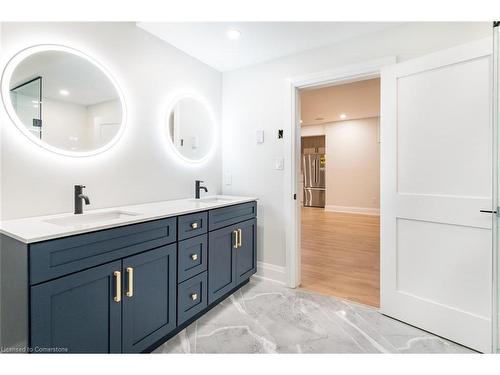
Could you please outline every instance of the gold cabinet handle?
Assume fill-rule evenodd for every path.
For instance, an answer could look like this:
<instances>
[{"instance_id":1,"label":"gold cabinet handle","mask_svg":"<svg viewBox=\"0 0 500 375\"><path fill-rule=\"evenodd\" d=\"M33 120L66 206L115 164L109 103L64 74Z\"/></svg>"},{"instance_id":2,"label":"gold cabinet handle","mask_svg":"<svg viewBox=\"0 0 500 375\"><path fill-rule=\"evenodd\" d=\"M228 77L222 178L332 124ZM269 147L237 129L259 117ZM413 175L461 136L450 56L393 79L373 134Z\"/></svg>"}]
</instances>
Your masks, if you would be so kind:
<instances>
[{"instance_id":1,"label":"gold cabinet handle","mask_svg":"<svg viewBox=\"0 0 500 375\"><path fill-rule=\"evenodd\" d=\"M240 229L238 229L238 247L241 247L242 245L242 230Z\"/></svg>"},{"instance_id":2,"label":"gold cabinet handle","mask_svg":"<svg viewBox=\"0 0 500 375\"><path fill-rule=\"evenodd\" d=\"M198 223L197 222L193 222L192 224L191 222L191 228L193 229L197 229L198 227Z\"/></svg>"},{"instance_id":3,"label":"gold cabinet handle","mask_svg":"<svg viewBox=\"0 0 500 375\"><path fill-rule=\"evenodd\" d=\"M115 292L114 301L118 303L121 301L121 272L117 271L114 272L115 282Z\"/></svg>"},{"instance_id":4,"label":"gold cabinet handle","mask_svg":"<svg viewBox=\"0 0 500 375\"><path fill-rule=\"evenodd\" d=\"M195 261L198 259L198 255L196 254L192 254L191 257L192 260Z\"/></svg>"},{"instance_id":5,"label":"gold cabinet handle","mask_svg":"<svg viewBox=\"0 0 500 375\"><path fill-rule=\"evenodd\" d=\"M127 298L128 297L132 297L133 295L133 283L134 283L133 279L134 271L132 267L127 267L126 269L128 277L128 289L126 293Z\"/></svg>"},{"instance_id":6,"label":"gold cabinet handle","mask_svg":"<svg viewBox=\"0 0 500 375\"><path fill-rule=\"evenodd\" d=\"M191 299L194 301L196 301L198 298L198 294L196 293L192 293L191 295Z\"/></svg>"},{"instance_id":7,"label":"gold cabinet handle","mask_svg":"<svg viewBox=\"0 0 500 375\"><path fill-rule=\"evenodd\" d=\"M239 234L238 230L234 230L233 232L234 236L234 241L233 248L238 248L238 234Z\"/></svg>"}]
</instances>

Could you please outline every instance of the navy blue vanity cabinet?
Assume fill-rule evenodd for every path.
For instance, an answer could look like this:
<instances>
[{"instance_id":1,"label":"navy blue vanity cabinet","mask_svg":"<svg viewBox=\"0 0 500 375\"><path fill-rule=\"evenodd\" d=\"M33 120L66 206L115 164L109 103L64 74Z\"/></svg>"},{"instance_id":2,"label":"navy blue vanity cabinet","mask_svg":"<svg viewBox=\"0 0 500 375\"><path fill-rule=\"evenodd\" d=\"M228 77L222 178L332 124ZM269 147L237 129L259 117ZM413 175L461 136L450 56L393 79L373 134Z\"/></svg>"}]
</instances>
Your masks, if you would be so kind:
<instances>
[{"instance_id":1,"label":"navy blue vanity cabinet","mask_svg":"<svg viewBox=\"0 0 500 375\"><path fill-rule=\"evenodd\" d=\"M238 247L236 250L236 282L239 284L247 279L252 275L256 273L257 265L256 267L257 259L256 254L257 226L256 219L252 219L238 224L239 237L238 238Z\"/></svg>"},{"instance_id":2,"label":"navy blue vanity cabinet","mask_svg":"<svg viewBox=\"0 0 500 375\"><path fill-rule=\"evenodd\" d=\"M120 292L116 287L116 279L115 272L121 272L121 261L116 261L31 287L31 347L38 352L56 352L91 353L121 353L121 304L113 299Z\"/></svg>"},{"instance_id":3,"label":"navy blue vanity cabinet","mask_svg":"<svg viewBox=\"0 0 500 375\"><path fill-rule=\"evenodd\" d=\"M208 261L208 304L212 303L232 290L236 285L236 260L237 234L238 225L233 225L209 232Z\"/></svg>"},{"instance_id":4,"label":"navy blue vanity cabinet","mask_svg":"<svg viewBox=\"0 0 500 375\"><path fill-rule=\"evenodd\" d=\"M207 258L207 234L199 236L178 242L178 279L179 283L184 281L207 270L208 259Z\"/></svg>"},{"instance_id":5,"label":"navy blue vanity cabinet","mask_svg":"<svg viewBox=\"0 0 500 375\"><path fill-rule=\"evenodd\" d=\"M123 353L134 353L141 352L165 336L176 327L176 302L177 280L176 270L177 264L176 258L177 248L176 243L123 259L123 289L122 296L123 310L122 323L123 327L122 346Z\"/></svg>"},{"instance_id":6,"label":"navy blue vanity cabinet","mask_svg":"<svg viewBox=\"0 0 500 375\"><path fill-rule=\"evenodd\" d=\"M103 353L134 353L149 352L182 330L247 282L256 271L257 231L257 202L246 202L224 207L117 227L27 244L11 238L3 238L2 264L10 264L10 277L17 277L18 288L5 289L9 286L2 282L2 296L20 299L20 303L3 304L2 324L9 322L8 343L21 343L36 352Z\"/></svg>"},{"instance_id":7,"label":"navy blue vanity cabinet","mask_svg":"<svg viewBox=\"0 0 500 375\"><path fill-rule=\"evenodd\" d=\"M203 311L207 306L207 272L203 272L203 273L191 278L190 279L179 284L178 291L178 318L177 316L178 325L182 324L197 314Z\"/></svg>"},{"instance_id":8,"label":"navy blue vanity cabinet","mask_svg":"<svg viewBox=\"0 0 500 375\"><path fill-rule=\"evenodd\" d=\"M256 254L257 248L256 244L257 228L256 222L257 208L255 201L216 209L209 211L209 235L208 258L208 300L209 304L213 303L244 282L257 271L256 262Z\"/></svg>"}]
</instances>

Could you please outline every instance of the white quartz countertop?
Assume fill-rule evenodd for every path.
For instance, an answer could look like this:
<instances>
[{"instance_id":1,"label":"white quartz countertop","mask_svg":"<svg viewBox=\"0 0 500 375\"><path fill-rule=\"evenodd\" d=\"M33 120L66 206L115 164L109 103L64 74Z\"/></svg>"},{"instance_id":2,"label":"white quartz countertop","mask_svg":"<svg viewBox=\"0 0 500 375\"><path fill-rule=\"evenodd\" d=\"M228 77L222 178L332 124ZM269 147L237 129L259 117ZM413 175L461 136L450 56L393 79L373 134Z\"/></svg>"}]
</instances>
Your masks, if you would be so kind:
<instances>
[{"instance_id":1,"label":"white quartz countertop","mask_svg":"<svg viewBox=\"0 0 500 375\"><path fill-rule=\"evenodd\" d=\"M191 198L187 199L173 200L126 206L113 207L93 210L86 210L82 215L74 215L73 213L67 213L10 220L0 222L0 232L24 243L32 243L105 229L153 220L213 209L257 200L257 197L226 196L219 195L207 197L197 200ZM107 213L126 213L116 218L106 218ZM82 217L82 222L72 222L76 216L78 221ZM56 225L51 221L59 222Z\"/></svg>"}]
</instances>

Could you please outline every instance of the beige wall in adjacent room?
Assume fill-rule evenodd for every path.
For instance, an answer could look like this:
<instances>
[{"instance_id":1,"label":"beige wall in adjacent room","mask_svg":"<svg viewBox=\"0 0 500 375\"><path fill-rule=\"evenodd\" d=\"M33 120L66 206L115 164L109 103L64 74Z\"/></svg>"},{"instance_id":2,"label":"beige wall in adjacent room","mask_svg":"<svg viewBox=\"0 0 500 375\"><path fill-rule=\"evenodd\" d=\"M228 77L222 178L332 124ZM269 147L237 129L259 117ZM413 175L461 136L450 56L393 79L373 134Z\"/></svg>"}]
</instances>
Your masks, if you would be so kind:
<instances>
[{"instance_id":1,"label":"beige wall in adjacent room","mask_svg":"<svg viewBox=\"0 0 500 375\"><path fill-rule=\"evenodd\" d=\"M364 119L336 122L319 126L303 126L301 135L326 135L326 205L325 209L337 211L348 211L375 214L379 212L380 199L379 201L380 190L379 167L380 160L379 127L379 117L373 117Z\"/></svg>"},{"instance_id":2,"label":"beige wall in adjacent room","mask_svg":"<svg viewBox=\"0 0 500 375\"><path fill-rule=\"evenodd\" d=\"M379 143L380 89L380 79L376 78L337 85L312 89L302 90L300 94L302 127L301 136L326 135L326 210L378 214L380 189L379 170L380 149ZM339 121L341 114L345 114L348 119Z\"/></svg>"}]
</instances>

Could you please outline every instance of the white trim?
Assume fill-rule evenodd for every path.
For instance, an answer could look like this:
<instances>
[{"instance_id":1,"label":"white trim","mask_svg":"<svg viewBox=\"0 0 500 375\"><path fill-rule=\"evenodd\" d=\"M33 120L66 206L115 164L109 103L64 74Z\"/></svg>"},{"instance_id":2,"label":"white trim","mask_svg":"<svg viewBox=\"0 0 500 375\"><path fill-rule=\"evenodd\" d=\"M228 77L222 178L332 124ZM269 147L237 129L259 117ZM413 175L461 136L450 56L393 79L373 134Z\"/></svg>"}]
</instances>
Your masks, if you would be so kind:
<instances>
[{"instance_id":1,"label":"white trim","mask_svg":"<svg viewBox=\"0 0 500 375\"><path fill-rule=\"evenodd\" d=\"M396 57L392 56L368 62L348 65L331 70L288 79L285 83L285 122L284 126L285 134L284 154L285 164L284 176L285 238L286 264L285 269L286 283L288 287L294 288L300 285L300 199L293 200L293 194L300 195L299 186L300 178L297 166L300 165L300 155L296 151L300 146L300 122L299 89L345 83L380 77L381 68L396 63Z\"/></svg>"},{"instance_id":2,"label":"white trim","mask_svg":"<svg viewBox=\"0 0 500 375\"><path fill-rule=\"evenodd\" d=\"M499 233L499 219L498 215L492 215L493 219L492 232L492 239L493 251L492 262L493 266L492 279L493 284L492 293L492 353L500 353L500 330L499 326L500 310L500 282L499 243L498 239ZM493 46L493 103L493 141L492 143L493 155L497 155L499 150L499 141L498 143L500 120L499 116L500 112L499 98L500 82L500 27L494 27ZM497 157L493 157L493 161L492 166L493 170L492 175L493 186L492 193L493 200L492 207L497 209L500 203L498 198L499 190L498 182L500 177L498 171L499 165Z\"/></svg>"},{"instance_id":3,"label":"white trim","mask_svg":"<svg viewBox=\"0 0 500 375\"><path fill-rule=\"evenodd\" d=\"M378 208L358 207L340 206L332 205L328 205L326 206L325 207L325 211L331 212L348 213L359 214L368 215L372 215L376 216L380 215L380 209Z\"/></svg>"},{"instance_id":4,"label":"white trim","mask_svg":"<svg viewBox=\"0 0 500 375\"><path fill-rule=\"evenodd\" d=\"M280 284L285 285L285 267L263 262L257 261L257 273L253 276L266 280L276 282Z\"/></svg>"}]
</instances>

